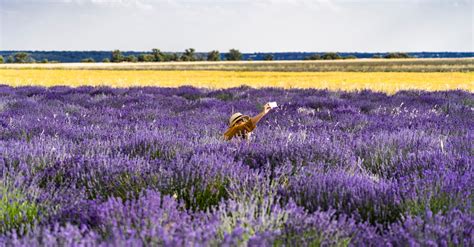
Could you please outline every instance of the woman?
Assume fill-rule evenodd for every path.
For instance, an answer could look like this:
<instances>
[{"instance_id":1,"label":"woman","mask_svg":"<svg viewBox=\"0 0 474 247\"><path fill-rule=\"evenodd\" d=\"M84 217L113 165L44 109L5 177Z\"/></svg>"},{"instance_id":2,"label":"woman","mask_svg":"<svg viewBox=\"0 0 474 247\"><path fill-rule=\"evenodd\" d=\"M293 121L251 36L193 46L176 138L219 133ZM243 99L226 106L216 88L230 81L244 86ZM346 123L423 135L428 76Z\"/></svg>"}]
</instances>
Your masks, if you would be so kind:
<instances>
[{"instance_id":1,"label":"woman","mask_svg":"<svg viewBox=\"0 0 474 247\"><path fill-rule=\"evenodd\" d=\"M256 128L256 124L260 121L261 118L269 112L271 108L268 102L264 107L263 111L257 115L252 118L239 112L232 115L229 120L229 127L224 134L224 140L230 140L234 137L236 137L244 139L249 140L252 131Z\"/></svg>"}]
</instances>

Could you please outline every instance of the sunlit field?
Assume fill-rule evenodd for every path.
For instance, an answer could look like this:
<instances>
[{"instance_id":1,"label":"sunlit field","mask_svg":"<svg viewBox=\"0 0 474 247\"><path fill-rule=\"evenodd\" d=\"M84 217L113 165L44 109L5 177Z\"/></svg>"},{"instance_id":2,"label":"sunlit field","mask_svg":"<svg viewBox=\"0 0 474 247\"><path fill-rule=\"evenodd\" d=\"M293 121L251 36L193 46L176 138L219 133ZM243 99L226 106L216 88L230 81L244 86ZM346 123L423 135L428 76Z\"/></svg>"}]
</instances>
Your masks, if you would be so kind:
<instances>
[{"instance_id":1,"label":"sunlit field","mask_svg":"<svg viewBox=\"0 0 474 247\"><path fill-rule=\"evenodd\" d=\"M140 86L176 87L186 85L208 88L228 88L246 85L257 88L266 87L299 88L310 88L351 91L363 89L368 89L380 92L393 93L400 90L409 90L407 89L434 91L459 89L474 92L474 72L431 72L427 73L417 72L295 72L255 71L204 71L198 70L178 71L156 70L61 70L35 69L0 69L0 84L6 84L12 86L23 86L27 85L46 86L68 85L75 87L84 85L121 87Z\"/></svg>"},{"instance_id":2,"label":"sunlit field","mask_svg":"<svg viewBox=\"0 0 474 247\"><path fill-rule=\"evenodd\" d=\"M474 58L411 58L409 59L359 59L327 60L277 61L208 61L186 62L182 61L178 62L148 62L144 63L140 62L136 63L127 62L115 63L49 63L45 64L41 63L27 64L0 64L0 69L82 69L115 70L208 70L231 71L268 71L291 72L327 72L331 71L344 72L474 72Z\"/></svg>"}]
</instances>

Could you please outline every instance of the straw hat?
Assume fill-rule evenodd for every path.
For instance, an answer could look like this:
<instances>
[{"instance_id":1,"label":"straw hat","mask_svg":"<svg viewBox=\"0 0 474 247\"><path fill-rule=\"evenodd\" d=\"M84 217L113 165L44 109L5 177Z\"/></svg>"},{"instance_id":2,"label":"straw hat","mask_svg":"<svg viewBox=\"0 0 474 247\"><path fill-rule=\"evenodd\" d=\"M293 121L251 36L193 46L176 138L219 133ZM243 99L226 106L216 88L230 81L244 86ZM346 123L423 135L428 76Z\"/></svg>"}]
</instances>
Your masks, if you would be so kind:
<instances>
[{"instance_id":1,"label":"straw hat","mask_svg":"<svg viewBox=\"0 0 474 247\"><path fill-rule=\"evenodd\" d=\"M250 118L250 117L239 112L238 112L234 114L229 118L229 127L231 127L238 121L243 118L244 119L245 119L249 120Z\"/></svg>"}]
</instances>

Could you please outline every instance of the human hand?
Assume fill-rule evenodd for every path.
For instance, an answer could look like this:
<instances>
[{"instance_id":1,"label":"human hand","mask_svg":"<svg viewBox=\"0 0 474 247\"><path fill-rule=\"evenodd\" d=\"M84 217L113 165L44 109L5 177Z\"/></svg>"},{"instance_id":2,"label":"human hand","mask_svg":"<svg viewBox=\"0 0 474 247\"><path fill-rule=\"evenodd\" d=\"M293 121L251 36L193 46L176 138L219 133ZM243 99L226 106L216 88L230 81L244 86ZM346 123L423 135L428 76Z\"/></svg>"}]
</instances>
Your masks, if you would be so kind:
<instances>
[{"instance_id":1,"label":"human hand","mask_svg":"<svg viewBox=\"0 0 474 247\"><path fill-rule=\"evenodd\" d=\"M268 103L264 105L264 109L263 110L264 114L266 114L272 109L270 105L268 104L270 103Z\"/></svg>"}]
</instances>

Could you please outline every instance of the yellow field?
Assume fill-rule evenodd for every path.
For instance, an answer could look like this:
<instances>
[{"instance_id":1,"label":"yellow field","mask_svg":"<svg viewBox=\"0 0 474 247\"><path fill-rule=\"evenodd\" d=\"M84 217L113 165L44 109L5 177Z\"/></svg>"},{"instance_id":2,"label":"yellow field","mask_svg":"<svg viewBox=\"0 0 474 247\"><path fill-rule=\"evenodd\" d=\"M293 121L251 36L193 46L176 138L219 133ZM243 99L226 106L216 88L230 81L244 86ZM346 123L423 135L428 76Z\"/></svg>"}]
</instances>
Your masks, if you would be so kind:
<instances>
[{"instance_id":1,"label":"yellow field","mask_svg":"<svg viewBox=\"0 0 474 247\"><path fill-rule=\"evenodd\" d=\"M314 88L337 90L345 90L349 91L363 89L393 93L399 90L412 89L419 89L432 91L441 90L459 89L474 92L474 72L460 72L347 72L276 72L212 71L174 71L152 70L59 70L37 69L0 69L0 84L15 86L33 85L46 86L66 85L70 86L93 85L91 86L105 85L115 87L144 86L152 86L175 87L185 85L190 85L198 87L217 88L225 88L246 85L254 87Z\"/></svg>"}]
</instances>

